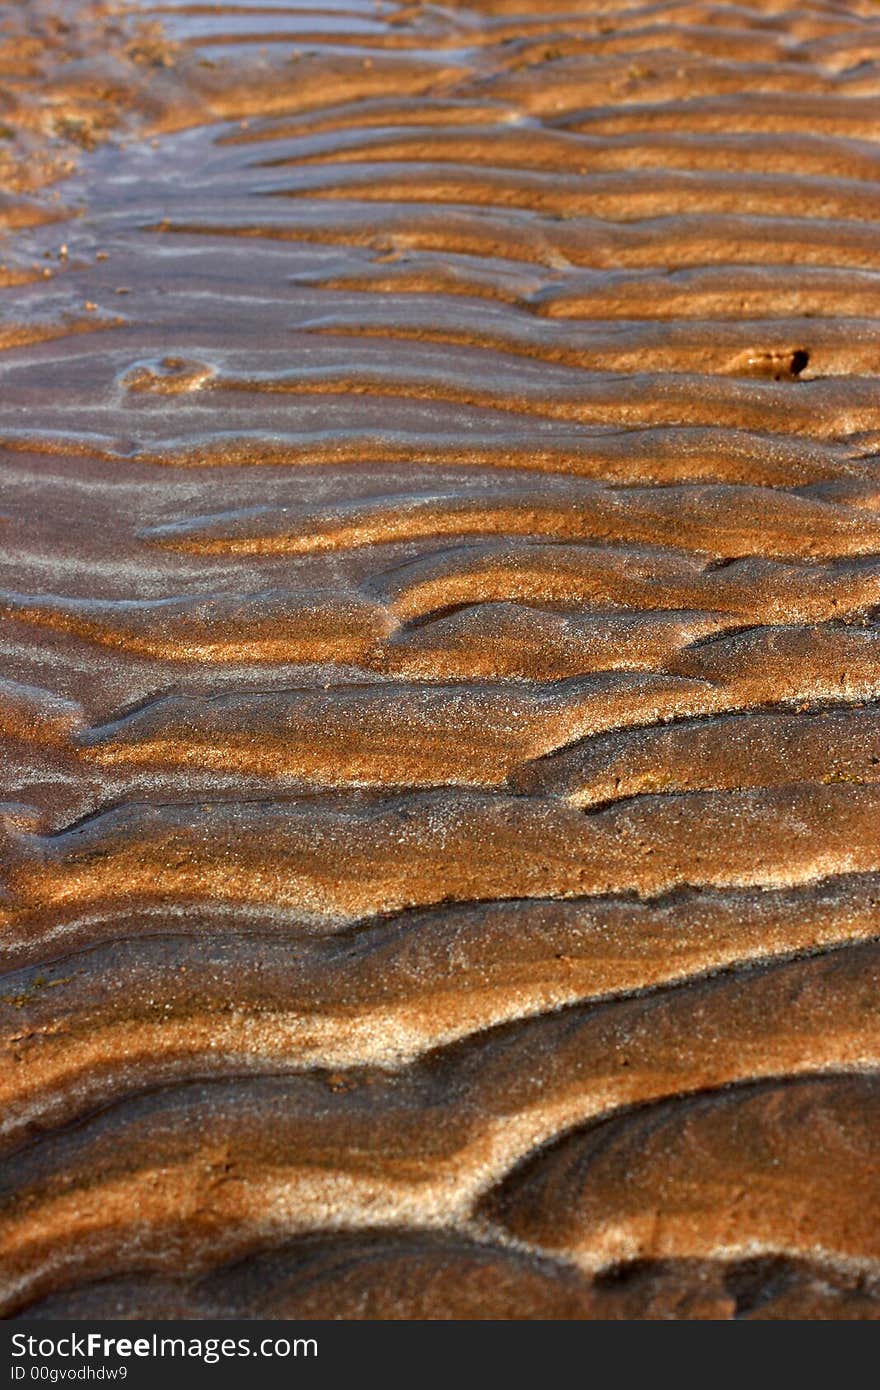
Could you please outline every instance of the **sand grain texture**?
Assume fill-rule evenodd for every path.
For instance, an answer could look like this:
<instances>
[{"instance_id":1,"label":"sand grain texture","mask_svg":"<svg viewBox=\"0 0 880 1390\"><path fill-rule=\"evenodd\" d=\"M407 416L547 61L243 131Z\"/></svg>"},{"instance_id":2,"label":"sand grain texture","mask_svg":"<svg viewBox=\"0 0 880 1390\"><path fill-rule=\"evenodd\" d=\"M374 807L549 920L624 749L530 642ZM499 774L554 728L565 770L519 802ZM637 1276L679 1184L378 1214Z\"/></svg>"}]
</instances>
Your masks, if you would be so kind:
<instances>
[{"instance_id":1,"label":"sand grain texture","mask_svg":"<svg viewBox=\"0 0 880 1390\"><path fill-rule=\"evenodd\" d=\"M378 0L212 4L36 0L0 8L0 930L0 1313L9 1318L878 1319L880 1311L880 7L872 0L737 4L492 0L433 6Z\"/></svg>"}]
</instances>

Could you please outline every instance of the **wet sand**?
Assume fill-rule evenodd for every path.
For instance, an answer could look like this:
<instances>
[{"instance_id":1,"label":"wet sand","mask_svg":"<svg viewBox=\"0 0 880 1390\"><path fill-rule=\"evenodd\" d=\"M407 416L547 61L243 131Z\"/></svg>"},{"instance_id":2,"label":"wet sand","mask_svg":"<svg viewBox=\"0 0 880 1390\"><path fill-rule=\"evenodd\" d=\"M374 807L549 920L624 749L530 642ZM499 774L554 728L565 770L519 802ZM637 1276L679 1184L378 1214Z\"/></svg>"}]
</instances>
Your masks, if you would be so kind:
<instances>
[{"instance_id":1,"label":"wet sand","mask_svg":"<svg viewBox=\"0 0 880 1390\"><path fill-rule=\"evenodd\" d=\"M38 1L0 7L0 809L0 1307L4 1317L673 1318L877 1318L880 1314L880 626L880 10L869 0L803 6L499 0L441 7L387 2L89 5Z\"/></svg>"}]
</instances>

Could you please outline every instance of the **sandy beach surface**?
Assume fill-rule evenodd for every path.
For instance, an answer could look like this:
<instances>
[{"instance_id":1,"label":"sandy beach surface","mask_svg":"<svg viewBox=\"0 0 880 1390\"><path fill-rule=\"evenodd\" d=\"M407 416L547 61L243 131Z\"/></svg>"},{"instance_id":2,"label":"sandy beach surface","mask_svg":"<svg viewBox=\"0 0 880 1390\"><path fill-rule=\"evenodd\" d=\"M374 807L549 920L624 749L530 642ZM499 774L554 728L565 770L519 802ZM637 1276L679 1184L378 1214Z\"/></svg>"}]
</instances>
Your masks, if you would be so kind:
<instances>
[{"instance_id":1,"label":"sandy beach surface","mask_svg":"<svg viewBox=\"0 0 880 1390\"><path fill-rule=\"evenodd\" d=\"M0 1314L6 1317L465 1319L877 1319L880 1297L880 8L873 0L632 1L486 0L438 5L377 0L102 3L0 4Z\"/></svg>"}]
</instances>

